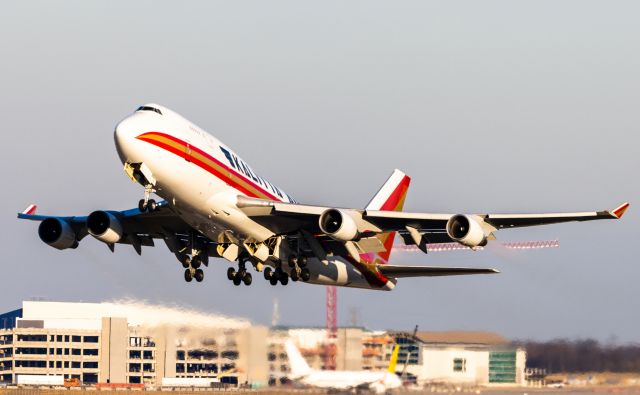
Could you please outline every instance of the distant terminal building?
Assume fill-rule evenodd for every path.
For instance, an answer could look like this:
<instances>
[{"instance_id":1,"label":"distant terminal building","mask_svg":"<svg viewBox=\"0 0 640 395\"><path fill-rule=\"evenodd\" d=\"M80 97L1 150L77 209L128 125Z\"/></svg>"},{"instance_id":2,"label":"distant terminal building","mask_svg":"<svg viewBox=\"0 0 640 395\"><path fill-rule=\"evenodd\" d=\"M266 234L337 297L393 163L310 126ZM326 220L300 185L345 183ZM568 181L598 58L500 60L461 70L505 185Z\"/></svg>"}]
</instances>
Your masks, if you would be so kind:
<instances>
[{"instance_id":1,"label":"distant terminal building","mask_svg":"<svg viewBox=\"0 0 640 395\"><path fill-rule=\"evenodd\" d=\"M526 386L525 377L526 354L524 349L512 346L508 340L494 333L488 332L418 332L414 338L411 334L401 332L390 332L397 343L401 345L398 362L400 366L406 364L406 372L408 377L419 385L440 384L448 384L478 386Z\"/></svg>"},{"instance_id":2,"label":"distant terminal building","mask_svg":"<svg viewBox=\"0 0 640 395\"><path fill-rule=\"evenodd\" d=\"M107 383L123 383L161 386L163 378L213 378L231 384L249 382L267 384L266 358L267 348L265 340L269 328L251 325L248 321L229 318L169 307L153 306L132 302L104 303L73 303L25 301L21 309L0 315L0 382L16 383L18 375L60 375L67 379L78 379L84 384Z\"/></svg>"},{"instance_id":3,"label":"distant terminal building","mask_svg":"<svg viewBox=\"0 0 640 395\"><path fill-rule=\"evenodd\" d=\"M256 386L287 384L289 377L289 361L283 345L289 339L295 343L312 368L323 369L331 352L338 370L387 370L395 343L401 345L397 368L398 375L404 371L405 380L421 385L447 384L477 386L506 385L524 385L525 351L512 347L507 340L496 334L484 332L418 332L415 337L405 332L368 330L361 327L338 327L336 337L328 341L325 328L272 327L253 325L249 321L175 307L160 306L130 301L107 303L70 303L39 301L24 301L21 309L0 314L0 382L16 384L24 376L48 376L76 380L85 385L102 384L122 384L160 387L169 383L193 384L205 382L209 379L232 385L247 383Z\"/></svg>"}]
</instances>

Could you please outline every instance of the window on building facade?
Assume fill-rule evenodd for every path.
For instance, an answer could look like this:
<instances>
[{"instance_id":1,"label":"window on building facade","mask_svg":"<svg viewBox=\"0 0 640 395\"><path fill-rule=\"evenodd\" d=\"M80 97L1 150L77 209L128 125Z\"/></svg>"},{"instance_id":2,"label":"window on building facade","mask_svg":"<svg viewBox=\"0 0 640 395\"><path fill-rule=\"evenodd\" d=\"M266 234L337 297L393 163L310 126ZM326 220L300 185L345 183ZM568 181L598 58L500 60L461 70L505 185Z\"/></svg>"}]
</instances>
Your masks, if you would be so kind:
<instances>
[{"instance_id":1,"label":"window on building facade","mask_svg":"<svg viewBox=\"0 0 640 395\"><path fill-rule=\"evenodd\" d=\"M466 372L466 359L462 358L455 358L453 361L453 371L456 372Z\"/></svg>"},{"instance_id":2,"label":"window on building facade","mask_svg":"<svg viewBox=\"0 0 640 395\"><path fill-rule=\"evenodd\" d=\"M88 356L97 356L98 354L98 349L84 349L83 351L83 355Z\"/></svg>"}]
</instances>

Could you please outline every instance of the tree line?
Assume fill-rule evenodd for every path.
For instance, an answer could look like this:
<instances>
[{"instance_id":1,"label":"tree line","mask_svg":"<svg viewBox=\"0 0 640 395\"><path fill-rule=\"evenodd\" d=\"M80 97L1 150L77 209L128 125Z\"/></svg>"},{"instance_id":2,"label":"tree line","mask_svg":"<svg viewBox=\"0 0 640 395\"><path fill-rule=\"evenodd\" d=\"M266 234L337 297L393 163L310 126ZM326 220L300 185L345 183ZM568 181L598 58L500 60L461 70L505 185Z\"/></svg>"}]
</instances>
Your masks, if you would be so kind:
<instances>
[{"instance_id":1,"label":"tree line","mask_svg":"<svg viewBox=\"0 0 640 395\"><path fill-rule=\"evenodd\" d=\"M596 340L592 339L569 340L565 339L558 339L544 342L534 341L516 341L515 345L525 348L527 355L527 368L541 368L546 369L547 373L554 373L565 372L569 373L592 372L640 372L640 345L636 344L619 345L611 344L603 344Z\"/></svg>"}]
</instances>

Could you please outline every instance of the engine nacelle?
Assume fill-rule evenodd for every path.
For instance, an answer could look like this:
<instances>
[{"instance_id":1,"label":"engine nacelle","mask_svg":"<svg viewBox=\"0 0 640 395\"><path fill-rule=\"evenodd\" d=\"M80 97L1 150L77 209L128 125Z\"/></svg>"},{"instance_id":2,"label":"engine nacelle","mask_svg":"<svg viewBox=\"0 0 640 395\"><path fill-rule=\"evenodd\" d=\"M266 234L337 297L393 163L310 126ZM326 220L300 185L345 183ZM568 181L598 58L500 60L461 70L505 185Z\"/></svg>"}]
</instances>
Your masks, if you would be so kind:
<instances>
[{"instance_id":1,"label":"engine nacelle","mask_svg":"<svg viewBox=\"0 0 640 395\"><path fill-rule=\"evenodd\" d=\"M337 209L329 209L324 211L319 218L319 226L322 232L336 240L343 241L349 241L357 239L359 235L358 227L355 220L348 211Z\"/></svg>"},{"instance_id":2,"label":"engine nacelle","mask_svg":"<svg viewBox=\"0 0 640 395\"><path fill-rule=\"evenodd\" d=\"M481 224L474 216L459 214L451 217L447 222L446 229L448 236L459 243L469 247L483 246L487 244L487 236Z\"/></svg>"},{"instance_id":3,"label":"engine nacelle","mask_svg":"<svg viewBox=\"0 0 640 395\"><path fill-rule=\"evenodd\" d=\"M109 213L104 211L95 211L88 216L87 223L88 232L97 239L103 242L110 244L117 243L122 238L123 232L121 223L116 217Z\"/></svg>"},{"instance_id":4,"label":"engine nacelle","mask_svg":"<svg viewBox=\"0 0 640 395\"><path fill-rule=\"evenodd\" d=\"M75 233L71 227L66 221L56 218L47 218L41 222L38 229L38 233L41 240L52 247L62 250L69 248L75 248L79 245Z\"/></svg>"}]
</instances>

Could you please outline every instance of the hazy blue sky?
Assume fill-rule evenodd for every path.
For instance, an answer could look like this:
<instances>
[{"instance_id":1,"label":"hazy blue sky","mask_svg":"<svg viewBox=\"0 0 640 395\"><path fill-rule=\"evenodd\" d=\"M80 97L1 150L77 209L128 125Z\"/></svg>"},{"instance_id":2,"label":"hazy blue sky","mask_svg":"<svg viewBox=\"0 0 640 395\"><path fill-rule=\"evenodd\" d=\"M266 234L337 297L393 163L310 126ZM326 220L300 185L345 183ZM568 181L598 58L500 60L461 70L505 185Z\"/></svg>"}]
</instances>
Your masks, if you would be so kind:
<instances>
[{"instance_id":1,"label":"hazy blue sky","mask_svg":"<svg viewBox=\"0 0 640 395\"><path fill-rule=\"evenodd\" d=\"M499 232L501 240L561 239L560 249L515 253L497 248L480 253L396 254L393 263L411 263L492 266L501 269L501 275L454 278L401 280L392 293L339 289L339 324L348 324L350 308L359 310L360 322L373 329L420 327L425 330L492 330L512 338L593 336L603 340L640 341L638 287L640 271L636 247L639 228L640 22L640 3L579 1L517 2L239 1L220 2L4 1L0 14L0 77L2 206L0 312L17 307L23 299L39 296L54 300L96 301L129 296L156 302L179 303L269 323L273 298L279 298L283 324L324 325L324 288L299 284L274 288L257 276L252 287L234 287L226 278L227 261L213 261L202 284L185 284L180 265L162 243L138 257L131 248L121 247L112 255L104 244L88 237L77 250L56 251L38 240L37 224L15 220L15 213L35 201L43 214L87 214L96 209L125 209L135 206L143 191L126 178L113 146L113 125L143 103L155 101L174 109L230 145L259 172L303 202L362 207L396 166L413 177L405 208L412 211L477 212L535 212L609 209L628 199L633 205L622 222L606 221Z\"/></svg>"}]
</instances>

